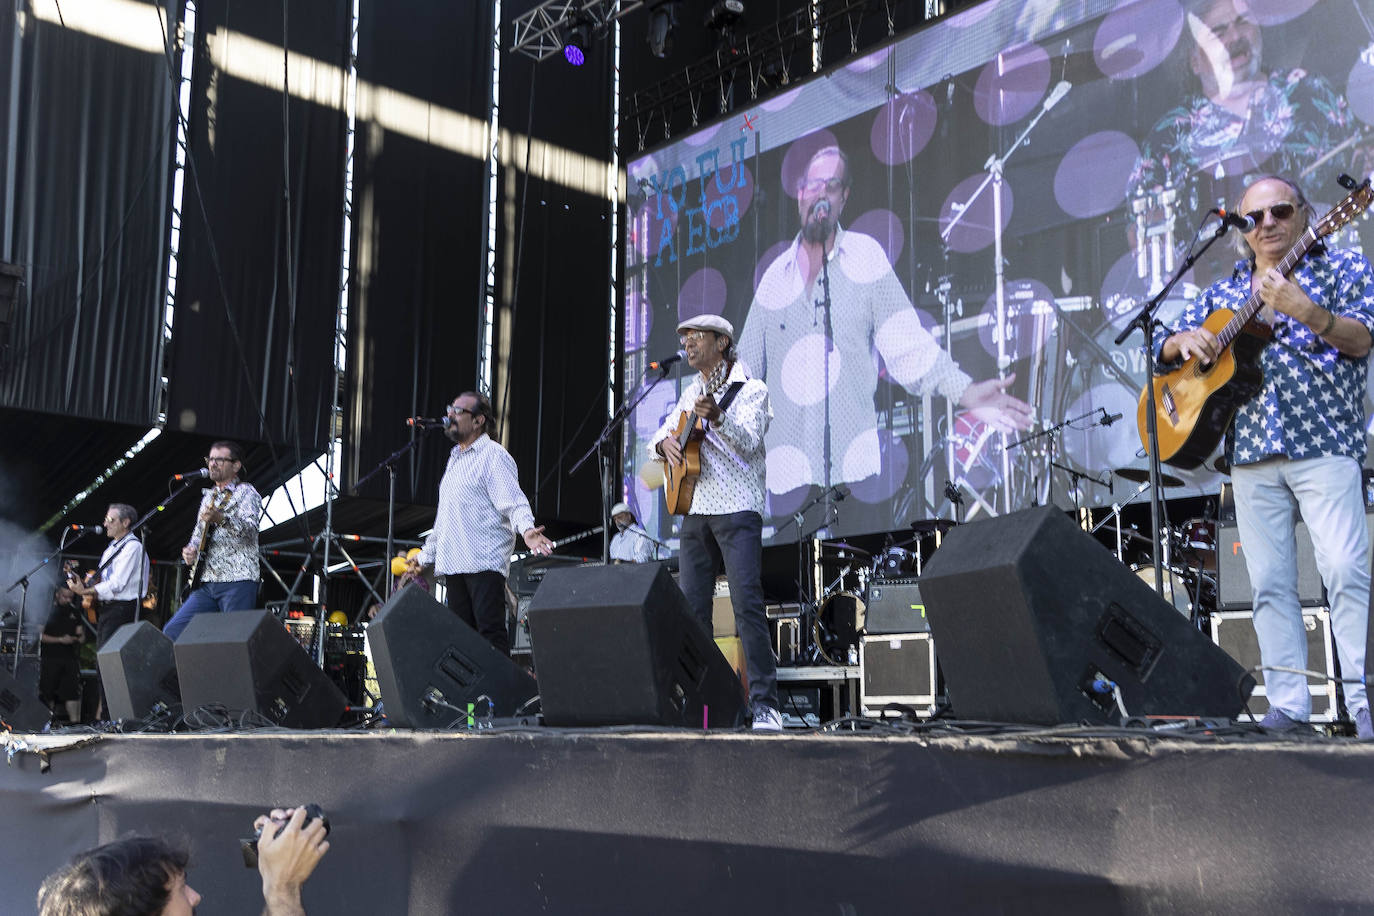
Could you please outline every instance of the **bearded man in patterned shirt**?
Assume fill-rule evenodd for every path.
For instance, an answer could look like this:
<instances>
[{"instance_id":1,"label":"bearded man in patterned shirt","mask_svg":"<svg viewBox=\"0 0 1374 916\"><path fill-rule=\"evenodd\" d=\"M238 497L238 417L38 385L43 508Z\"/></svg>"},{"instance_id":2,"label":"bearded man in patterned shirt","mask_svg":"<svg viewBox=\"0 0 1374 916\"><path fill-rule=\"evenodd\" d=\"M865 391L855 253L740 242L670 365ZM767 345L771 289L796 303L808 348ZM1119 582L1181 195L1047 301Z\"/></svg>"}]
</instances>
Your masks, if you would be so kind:
<instances>
[{"instance_id":1,"label":"bearded man in patterned shirt","mask_svg":"<svg viewBox=\"0 0 1374 916\"><path fill-rule=\"evenodd\" d=\"M776 667L765 613L761 576L762 528L765 494L765 438L772 416L767 386L762 380L748 377L735 351L733 326L721 316L704 315L682 321L677 328L690 366L699 373L684 390L678 403L648 445L651 457L678 466L683 462L682 447L674 434L681 414L705 419L708 429L700 445L700 473L695 484L688 513L682 521L679 584L695 617L709 634L712 629L712 594L718 566L723 560L736 622L747 665L754 730L781 731L776 682Z\"/></svg>"},{"instance_id":2,"label":"bearded man in patterned shirt","mask_svg":"<svg viewBox=\"0 0 1374 916\"><path fill-rule=\"evenodd\" d=\"M262 498L253 485L239 478L242 467L242 447L233 441L218 441L211 446L206 462L213 486L205 490L191 539L182 550L183 561L189 566L200 560L203 566L197 585L187 596L180 608L164 627L163 633L175 641L196 614L212 611L223 612L256 608L260 576L258 536L262 510Z\"/></svg>"},{"instance_id":3,"label":"bearded man in patterned shirt","mask_svg":"<svg viewBox=\"0 0 1374 916\"><path fill-rule=\"evenodd\" d=\"M1269 175L1250 184L1237 208L1257 223L1239 242L1246 259L1237 263L1231 276L1213 284L1181 314L1177 330L1156 335L1160 361L1166 365L1194 357L1213 362L1221 351L1216 336L1199 325L1216 308L1237 309L1254 293L1266 304L1256 319L1269 323L1274 337L1259 356L1264 378L1260 393L1240 406L1227 437L1239 533L1252 586L1256 629L1270 708L1261 725L1277 731L1297 728L1310 717L1311 703L1306 677L1270 667L1307 668L1307 641L1298 598L1295 525L1298 514L1307 522L1329 603L1333 632L1344 677L1364 676L1371 570L1360 471L1366 455L1364 402L1374 321L1374 273L1364 255L1345 249L1314 247L1286 278L1277 266L1303 235L1314 214L1300 188L1289 179ZM1364 684L1346 682L1344 699L1360 738L1374 737Z\"/></svg>"}]
</instances>

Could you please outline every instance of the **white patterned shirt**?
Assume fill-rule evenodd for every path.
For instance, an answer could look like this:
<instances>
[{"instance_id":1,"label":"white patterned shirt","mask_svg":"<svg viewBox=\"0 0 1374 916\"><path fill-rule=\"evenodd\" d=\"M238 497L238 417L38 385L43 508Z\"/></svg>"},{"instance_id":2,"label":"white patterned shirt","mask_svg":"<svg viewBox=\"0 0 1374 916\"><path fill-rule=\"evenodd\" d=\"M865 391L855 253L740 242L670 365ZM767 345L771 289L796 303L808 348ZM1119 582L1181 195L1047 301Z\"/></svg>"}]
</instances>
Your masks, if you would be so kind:
<instances>
[{"instance_id":1,"label":"white patterned shirt","mask_svg":"<svg viewBox=\"0 0 1374 916\"><path fill-rule=\"evenodd\" d=\"M940 394L956 404L971 381L928 332L895 274L880 243L866 234L839 229L828 260L833 348L829 353L830 483L857 481L879 473L880 449L874 398L878 383L879 356L889 378L914 395ZM823 448L826 434L825 312L815 304L823 292L821 272L807 288L799 238L768 267L760 281L738 340L740 360L768 385L777 419L768 435L767 448L775 471L771 483L775 493L825 481Z\"/></svg>"},{"instance_id":2,"label":"white patterned shirt","mask_svg":"<svg viewBox=\"0 0 1374 916\"><path fill-rule=\"evenodd\" d=\"M98 599L103 602L135 600L142 598L146 591L149 573L147 557L142 542L131 533L108 544L100 559L101 580L94 586Z\"/></svg>"},{"instance_id":3,"label":"white patterned shirt","mask_svg":"<svg viewBox=\"0 0 1374 916\"><path fill-rule=\"evenodd\" d=\"M743 385L716 423L707 423L709 428L700 446L701 473L696 481L689 515L716 515L747 511L765 514L765 496L766 450L764 438L772 418L768 388L761 380L748 378L739 360L731 368L724 386L716 394L716 401L721 400L731 384L742 381ZM677 405L648 444L650 456L657 461L664 460L656 448L659 442L674 434L682 412L692 413L696 399L704 393L703 378L699 373L682 393Z\"/></svg>"},{"instance_id":4,"label":"white patterned shirt","mask_svg":"<svg viewBox=\"0 0 1374 916\"><path fill-rule=\"evenodd\" d=\"M535 526L529 503L520 487L514 458L498 443L483 433L469 447L454 445L440 484L435 524L417 558L423 566L432 566L438 575L464 574L491 571L507 576L511 554L517 537Z\"/></svg>"},{"instance_id":5,"label":"white patterned shirt","mask_svg":"<svg viewBox=\"0 0 1374 916\"><path fill-rule=\"evenodd\" d=\"M635 523L614 535L609 544L609 559L626 562L641 563L654 559L653 552L656 545L648 537L640 525Z\"/></svg>"},{"instance_id":6,"label":"white patterned shirt","mask_svg":"<svg viewBox=\"0 0 1374 916\"><path fill-rule=\"evenodd\" d=\"M199 581L219 583L243 581L256 581L260 580L259 527L262 514L262 501L259 493L252 485L235 477L223 487L231 493L221 510L225 518L211 530L206 554L203 559L204 571ZM204 491L201 504L202 511L212 503L219 507L222 490L213 485ZM188 545L199 550L199 522L197 521Z\"/></svg>"}]
</instances>

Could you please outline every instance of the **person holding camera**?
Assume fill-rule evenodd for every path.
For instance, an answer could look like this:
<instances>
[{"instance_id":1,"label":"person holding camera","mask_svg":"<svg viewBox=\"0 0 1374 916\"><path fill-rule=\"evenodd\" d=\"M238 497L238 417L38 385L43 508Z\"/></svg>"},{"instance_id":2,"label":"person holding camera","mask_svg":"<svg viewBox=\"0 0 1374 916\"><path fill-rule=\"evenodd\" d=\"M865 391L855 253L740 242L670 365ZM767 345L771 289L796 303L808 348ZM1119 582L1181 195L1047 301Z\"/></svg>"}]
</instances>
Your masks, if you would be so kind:
<instances>
[{"instance_id":1,"label":"person holding camera","mask_svg":"<svg viewBox=\"0 0 1374 916\"><path fill-rule=\"evenodd\" d=\"M70 864L46 877L37 895L38 916L115 916L188 916L202 900L202 896L187 883L188 851L160 837L130 836L78 854ZM260 874L265 905L262 916L305 916L300 890L329 848L327 818L308 815L305 806L274 810L257 818L257 867ZM266 829L275 823L279 829Z\"/></svg>"}]
</instances>

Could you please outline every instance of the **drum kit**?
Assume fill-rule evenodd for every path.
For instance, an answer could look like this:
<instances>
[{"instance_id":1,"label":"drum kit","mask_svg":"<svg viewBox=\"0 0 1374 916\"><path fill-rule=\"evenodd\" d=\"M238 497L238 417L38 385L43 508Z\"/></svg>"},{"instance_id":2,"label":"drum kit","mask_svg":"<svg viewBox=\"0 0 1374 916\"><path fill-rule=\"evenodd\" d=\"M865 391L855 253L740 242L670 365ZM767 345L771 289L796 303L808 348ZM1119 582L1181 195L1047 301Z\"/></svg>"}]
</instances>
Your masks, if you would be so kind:
<instances>
[{"instance_id":1,"label":"drum kit","mask_svg":"<svg viewBox=\"0 0 1374 916\"><path fill-rule=\"evenodd\" d=\"M810 631L811 645L802 649L802 657L811 657L819 663L841 666L857 664L859 642L865 628L865 615L870 587L876 583L913 582L921 575L926 538L934 538L936 548L940 538L956 523L946 519L928 519L911 523L912 537L900 542L890 543L876 554L842 541L821 541L820 567L826 575L835 574L823 585Z\"/></svg>"}]
</instances>

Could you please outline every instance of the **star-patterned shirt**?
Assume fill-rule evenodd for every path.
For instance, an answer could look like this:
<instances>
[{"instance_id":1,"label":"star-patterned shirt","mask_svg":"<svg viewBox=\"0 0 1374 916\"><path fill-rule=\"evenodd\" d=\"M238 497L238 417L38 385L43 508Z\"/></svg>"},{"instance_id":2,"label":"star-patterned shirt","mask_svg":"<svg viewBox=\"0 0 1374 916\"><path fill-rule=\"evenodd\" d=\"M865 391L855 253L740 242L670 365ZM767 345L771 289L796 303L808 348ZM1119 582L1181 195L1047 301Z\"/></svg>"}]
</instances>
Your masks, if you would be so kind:
<instances>
[{"instance_id":1,"label":"star-patterned shirt","mask_svg":"<svg viewBox=\"0 0 1374 916\"><path fill-rule=\"evenodd\" d=\"M872 236L837 228L828 268L832 307L831 328L834 346L829 352L830 483L857 481L880 472L879 439L874 401L879 374L879 357L891 379L915 395L939 394L956 403L971 381L926 329L891 267L884 249ZM776 417L766 442L775 473L770 482L775 492L784 492L804 484L825 484L823 444L826 434L825 324L823 310L815 304L823 295L821 272L808 288L799 237L764 272L739 337L740 360L770 388Z\"/></svg>"},{"instance_id":2,"label":"star-patterned shirt","mask_svg":"<svg viewBox=\"0 0 1374 916\"><path fill-rule=\"evenodd\" d=\"M466 448L456 445L452 448L440 486L435 524L417 558L423 566L432 566L438 575L468 574L489 571L507 575L516 537L535 526L530 504L520 488L515 460L499 443L484 434Z\"/></svg>"},{"instance_id":3,"label":"star-patterned shirt","mask_svg":"<svg viewBox=\"0 0 1374 916\"><path fill-rule=\"evenodd\" d=\"M262 501L259 493L251 484L236 478L224 485L231 494L222 509L225 518L213 529L203 561L204 569L200 582L214 582L256 581L260 578L259 555L259 525L262 514ZM211 486L204 491L201 506L202 511L213 501L219 506L221 489ZM199 522L196 522L188 546L199 548Z\"/></svg>"},{"instance_id":4,"label":"star-patterned shirt","mask_svg":"<svg viewBox=\"0 0 1374 916\"><path fill-rule=\"evenodd\" d=\"M733 383L742 382L743 386L716 422L710 424L700 448L701 472L695 484L689 515L716 515L747 511L765 514L765 436L772 418L768 388L761 380L748 377L738 360L731 368L724 386L715 394L718 402ZM702 376L698 373L684 390L674 410L670 411L664 423L647 444L652 459L663 461L656 444L675 433L681 412L691 412L697 399L704 391Z\"/></svg>"},{"instance_id":5,"label":"star-patterned shirt","mask_svg":"<svg viewBox=\"0 0 1374 916\"><path fill-rule=\"evenodd\" d=\"M1254 463L1276 455L1297 459L1325 456L1348 456L1363 464L1367 450L1363 410L1369 360L1345 356L1302 323L1284 313L1275 313L1273 340L1261 351L1260 362L1264 378L1261 392L1238 409L1228 441L1228 457L1234 465ZM1311 252L1289 276L1316 304L1344 318L1358 320L1374 337L1374 274L1365 256L1346 249L1331 249L1327 253ZM1168 335L1199 326L1216 308L1238 309L1251 294L1252 272L1249 261L1238 262L1232 276L1215 282L1185 308L1174 328L1155 331L1156 356Z\"/></svg>"}]
</instances>

